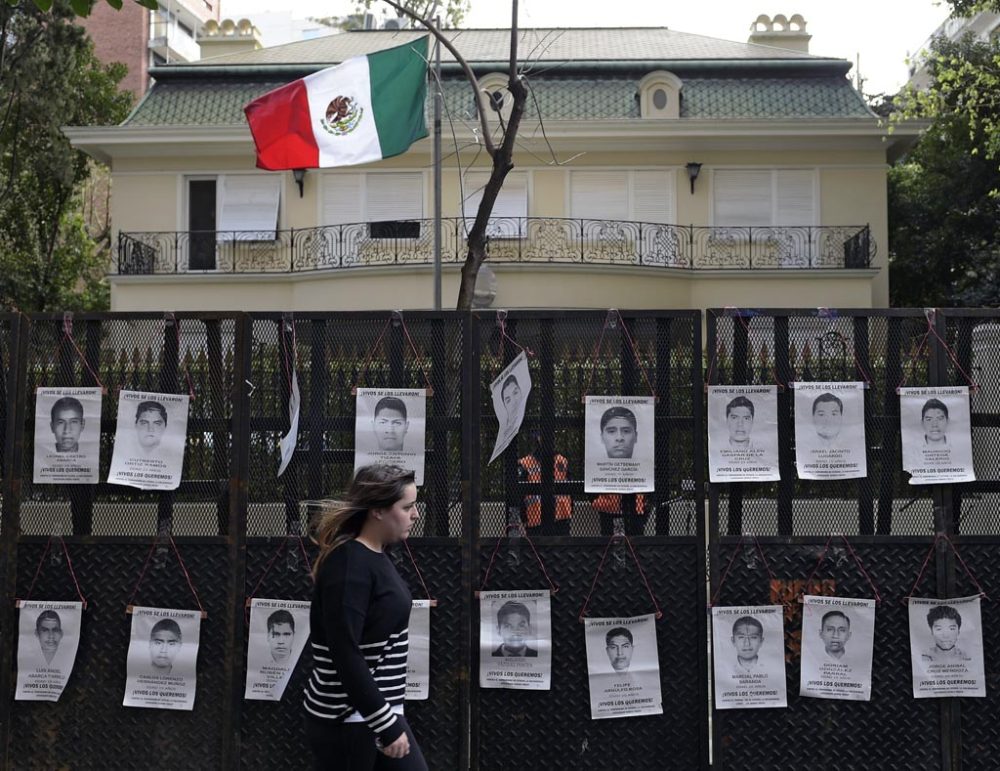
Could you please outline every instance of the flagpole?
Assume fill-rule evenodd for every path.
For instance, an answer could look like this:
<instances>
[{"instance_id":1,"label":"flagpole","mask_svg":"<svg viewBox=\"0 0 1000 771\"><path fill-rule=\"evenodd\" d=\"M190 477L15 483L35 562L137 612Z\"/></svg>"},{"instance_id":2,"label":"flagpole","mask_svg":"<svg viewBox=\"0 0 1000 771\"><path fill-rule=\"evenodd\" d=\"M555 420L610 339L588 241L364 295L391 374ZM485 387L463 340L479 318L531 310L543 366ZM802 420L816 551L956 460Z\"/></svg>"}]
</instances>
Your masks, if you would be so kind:
<instances>
[{"instance_id":1,"label":"flagpole","mask_svg":"<svg viewBox=\"0 0 1000 771\"><path fill-rule=\"evenodd\" d=\"M442 97L441 88L441 48L440 43L436 38L435 47L434 127L433 148L434 185L434 310L442 310L442 276L441 272L442 252L442 201L441 134ZM440 16L436 16L435 21L435 26L440 32Z\"/></svg>"}]
</instances>

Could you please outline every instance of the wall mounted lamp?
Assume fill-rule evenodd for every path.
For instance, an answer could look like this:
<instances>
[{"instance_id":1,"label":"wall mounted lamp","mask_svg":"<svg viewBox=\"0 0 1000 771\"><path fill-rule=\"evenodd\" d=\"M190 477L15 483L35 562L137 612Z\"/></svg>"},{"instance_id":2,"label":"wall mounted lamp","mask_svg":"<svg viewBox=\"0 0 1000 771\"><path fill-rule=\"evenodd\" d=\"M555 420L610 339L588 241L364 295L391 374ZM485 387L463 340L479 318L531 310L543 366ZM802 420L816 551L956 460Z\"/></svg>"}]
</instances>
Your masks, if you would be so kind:
<instances>
[{"instance_id":1,"label":"wall mounted lamp","mask_svg":"<svg viewBox=\"0 0 1000 771\"><path fill-rule=\"evenodd\" d=\"M304 178L307 170L303 168L293 169L293 178L298 187L300 198L304 198Z\"/></svg>"},{"instance_id":2,"label":"wall mounted lamp","mask_svg":"<svg viewBox=\"0 0 1000 771\"><path fill-rule=\"evenodd\" d=\"M691 194L693 195L695 191L695 182L699 175L703 163L690 162L685 165L689 177Z\"/></svg>"}]
</instances>

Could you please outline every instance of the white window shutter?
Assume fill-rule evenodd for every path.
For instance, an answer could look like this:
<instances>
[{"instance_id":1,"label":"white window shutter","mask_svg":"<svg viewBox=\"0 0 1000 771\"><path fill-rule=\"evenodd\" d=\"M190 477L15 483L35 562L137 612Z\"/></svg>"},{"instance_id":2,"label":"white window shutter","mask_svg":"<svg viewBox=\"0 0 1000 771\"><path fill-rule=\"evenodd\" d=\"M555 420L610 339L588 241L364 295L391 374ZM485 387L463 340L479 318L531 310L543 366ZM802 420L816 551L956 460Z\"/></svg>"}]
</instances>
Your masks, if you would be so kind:
<instances>
[{"instance_id":1,"label":"white window shutter","mask_svg":"<svg viewBox=\"0 0 1000 771\"><path fill-rule=\"evenodd\" d=\"M322 178L322 219L319 225L326 226L358 223L364 221L362 189L362 175L358 173L323 173Z\"/></svg>"},{"instance_id":2,"label":"white window shutter","mask_svg":"<svg viewBox=\"0 0 1000 771\"><path fill-rule=\"evenodd\" d=\"M527 175L514 173L506 177L495 202L491 216L491 223L488 227L487 234L492 237L509 238L518 237L523 226L520 218L526 218L528 214L527 185ZM483 195L483 189L489 178L489 174L475 173L466 175L463 185L465 195L464 212L468 229L472 227Z\"/></svg>"},{"instance_id":3,"label":"white window shutter","mask_svg":"<svg viewBox=\"0 0 1000 771\"><path fill-rule=\"evenodd\" d=\"M237 237L247 239L246 230L254 234L251 240L275 240L276 234L282 176L269 174L265 175L225 175L220 178L220 198L217 228L219 240L228 240L234 238L233 231L240 231L245 234Z\"/></svg>"},{"instance_id":4,"label":"white window shutter","mask_svg":"<svg viewBox=\"0 0 1000 771\"><path fill-rule=\"evenodd\" d=\"M422 219L424 215L423 206L423 174L417 173L367 173L365 181L366 185L365 198L366 214L364 219L368 222L373 222Z\"/></svg>"},{"instance_id":5,"label":"white window shutter","mask_svg":"<svg viewBox=\"0 0 1000 771\"><path fill-rule=\"evenodd\" d=\"M632 179L632 219L641 222L669 224L674 222L674 190L675 184L674 173L670 171L634 171Z\"/></svg>"},{"instance_id":6,"label":"white window shutter","mask_svg":"<svg viewBox=\"0 0 1000 771\"><path fill-rule=\"evenodd\" d=\"M775 226L810 226L815 223L814 174L812 170L776 170L776 199Z\"/></svg>"},{"instance_id":7,"label":"white window shutter","mask_svg":"<svg viewBox=\"0 0 1000 771\"><path fill-rule=\"evenodd\" d=\"M628 220L628 173L623 171L619 172L611 171L607 172L573 171L570 175L570 216L575 219L614 220Z\"/></svg>"},{"instance_id":8,"label":"white window shutter","mask_svg":"<svg viewBox=\"0 0 1000 771\"><path fill-rule=\"evenodd\" d=\"M713 175L714 226L766 226L772 224L772 173L768 170L716 170Z\"/></svg>"}]
</instances>

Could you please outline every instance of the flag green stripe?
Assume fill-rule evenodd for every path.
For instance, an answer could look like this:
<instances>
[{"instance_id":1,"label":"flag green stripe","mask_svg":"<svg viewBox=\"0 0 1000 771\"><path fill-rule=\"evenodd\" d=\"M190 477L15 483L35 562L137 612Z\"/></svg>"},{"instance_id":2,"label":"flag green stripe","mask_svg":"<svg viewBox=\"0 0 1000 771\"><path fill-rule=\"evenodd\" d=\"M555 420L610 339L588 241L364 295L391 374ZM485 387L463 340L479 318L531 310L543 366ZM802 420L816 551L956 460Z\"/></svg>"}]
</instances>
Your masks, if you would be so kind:
<instances>
[{"instance_id":1,"label":"flag green stripe","mask_svg":"<svg viewBox=\"0 0 1000 771\"><path fill-rule=\"evenodd\" d=\"M428 36L394 48L368 55L371 100L382 156L386 158L406 152L411 143L428 135L425 118L426 82Z\"/></svg>"}]
</instances>

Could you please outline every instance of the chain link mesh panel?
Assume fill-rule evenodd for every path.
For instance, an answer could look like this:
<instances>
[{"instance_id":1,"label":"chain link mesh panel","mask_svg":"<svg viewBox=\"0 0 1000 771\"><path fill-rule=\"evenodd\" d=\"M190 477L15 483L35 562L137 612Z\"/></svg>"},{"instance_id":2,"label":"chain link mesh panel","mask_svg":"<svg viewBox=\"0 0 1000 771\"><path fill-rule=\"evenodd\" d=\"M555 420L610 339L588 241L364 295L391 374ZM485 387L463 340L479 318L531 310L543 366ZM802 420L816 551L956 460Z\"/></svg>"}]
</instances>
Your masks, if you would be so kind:
<instances>
[{"instance_id":1,"label":"chain link mesh panel","mask_svg":"<svg viewBox=\"0 0 1000 771\"><path fill-rule=\"evenodd\" d=\"M62 316L34 316L31 324L26 366L20 523L22 534L66 534L112 536L139 536L171 531L175 535L214 535L225 532L228 517L235 320L231 317L199 314L156 315L151 314L79 315L67 325ZM182 480L177 491L151 492L106 483L113 451L120 389L194 395L189 408ZM96 485L33 484L33 443L51 441L51 435L35 437L35 389L56 386L92 386L102 384L108 391L102 400L99 479Z\"/></svg>"},{"instance_id":2,"label":"chain link mesh panel","mask_svg":"<svg viewBox=\"0 0 1000 771\"><path fill-rule=\"evenodd\" d=\"M588 539L565 545L539 545L538 553L560 590L552 598L552 674L550 691L523 691L474 688L474 709L478 710L478 722L473 722L473 741L478 743L473 768L521 771L572 767L578 769L694 769L704 766L705 681L703 600L698 599L703 552L694 539L637 539L635 549L665 615L656 625L664 715L594 720L590 717L587 665L583 625L577 618L595 575L606 540ZM639 615L653 612L652 603L624 543L620 542L613 549L594 590L589 617ZM493 567L488 589L543 588L547 585L527 544L505 542ZM494 545L483 544L478 575L483 575ZM473 648L479 650L478 625L474 625Z\"/></svg>"},{"instance_id":3,"label":"chain link mesh panel","mask_svg":"<svg viewBox=\"0 0 1000 771\"><path fill-rule=\"evenodd\" d=\"M251 382L250 486L247 531L252 536L305 532L307 512L305 502L334 496L345 489L353 473L355 437L355 387L432 388L427 397L424 483L420 493L422 515L413 535L457 535L461 529L461 397L463 317L455 314L407 313L401 316L382 312L353 314L256 314L252 319ZM277 476L280 458L278 440L289 428L288 399L293 368L301 395L298 442L293 459L281 478Z\"/></svg>"},{"instance_id":4,"label":"chain link mesh panel","mask_svg":"<svg viewBox=\"0 0 1000 771\"><path fill-rule=\"evenodd\" d=\"M898 387L932 385L929 347L920 343L926 340L927 321L920 311L781 311L708 311L707 373L711 384L779 384L778 415L780 482L711 484L710 503L722 534L750 532L760 535L824 535L834 531L849 534L925 534L933 531L933 504L929 489L909 486L901 464ZM869 382L864 398L868 477L855 480L800 480L794 472L794 401L790 381L860 380Z\"/></svg>"},{"instance_id":5,"label":"chain link mesh panel","mask_svg":"<svg viewBox=\"0 0 1000 771\"><path fill-rule=\"evenodd\" d=\"M611 534L614 514L625 515L627 531L634 534L683 535L697 532L702 470L699 453L702 422L700 379L700 315L695 312L632 312L582 311L564 314L511 312L505 316L506 340L496 314L478 316L481 351L480 381L482 498L480 528L484 536L498 536L509 522L524 519L525 496L541 496L540 535L586 535ZM639 496L603 496L615 500L618 510L599 512L593 504L595 496L584 493L584 396L589 395L651 395L655 394L655 493ZM528 349L532 389L518 436L492 464L488 463L499 428L491 396L490 384L520 352L519 346ZM518 462L530 455L539 459L541 482L530 482ZM572 497L569 526L555 518L556 496ZM555 455L562 455L567 461L566 481L555 481Z\"/></svg>"},{"instance_id":6,"label":"chain link mesh panel","mask_svg":"<svg viewBox=\"0 0 1000 771\"><path fill-rule=\"evenodd\" d=\"M974 463L977 481L952 487L952 514L956 531L966 535L1000 535L1000 421L1000 312L994 309L949 309L941 313L944 330L943 336L949 350L941 354L946 373L944 385L971 385L970 399Z\"/></svg>"},{"instance_id":7,"label":"chain link mesh panel","mask_svg":"<svg viewBox=\"0 0 1000 771\"><path fill-rule=\"evenodd\" d=\"M208 616L201 624L196 698L193 712L123 707L126 655L129 643L131 619L124 611L151 544L80 543L70 539L68 545L73 567L89 606L84 612L79 647L72 674L59 702L10 702L11 729L7 758L10 768L107 768L164 769L221 767L224 717L230 713L224 663L233 653L227 649L228 609L226 590L230 570L227 547L221 543L190 542L182 539L177 545ZM172 549L166 544L156 550L135 601L141 605L170 608L197 608L196 604ZM77 594L60 549L56 543L43 562L31 599L77 600ZM25 598L46 544L35 541L19 544L17 596Z\"/></svg>"},{"instance_id":8,"label":"chain link mesh panel","mask_svg":"<svg viewBox=\"0 0 1000 771\"><path fill-rule=\"evenodd\" d=\"M7 424L14 397L17 376L20 363L17 357L17 336L19 329L13 314L0 314L0 373L4 373L0 378L0 420L0 496L5 495L9 482L7 464ZM0 532L3 532L3 522L0 518Z\"/></svg>"},{"instance_id":9,"label":"chain link mesh panel","mask_svg":"<svg viewBox=\"0 0 1000 771\"><path fill-rule=\"evenodd\" d=\"M797 601L822 552L825 541L796 544L760 544L775 577L772 581L755 546L747 542L733 560L738 544L730 541L719 547L719 564L732 566L715 604L721 606L783 604L788 709L713 710L715 767L722 769L766 768L771 769L824 768L941 769L941 730L938 699L913 699L907 609L901 601L915 581L932 539L906 543L890 542L868 543L852 539L852 545L884 600L876 609L871 702L826 700L799 696L800 648L803 634L801 604ZM808 590L812 593L851 597L874 597L870 586L842 544L832 543ZM935 573L929 569L913 592L919 596L936 596Z\"/></svg>"}]
</instances>

